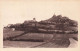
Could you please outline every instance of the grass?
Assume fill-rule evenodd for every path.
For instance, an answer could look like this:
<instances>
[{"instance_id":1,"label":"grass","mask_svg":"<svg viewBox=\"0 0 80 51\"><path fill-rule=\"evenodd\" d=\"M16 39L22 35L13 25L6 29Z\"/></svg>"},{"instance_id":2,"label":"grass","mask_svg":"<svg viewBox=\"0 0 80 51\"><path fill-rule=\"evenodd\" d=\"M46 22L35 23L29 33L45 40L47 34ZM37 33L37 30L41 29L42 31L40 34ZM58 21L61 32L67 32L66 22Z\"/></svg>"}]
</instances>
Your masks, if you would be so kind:
<instances>
[{"instance_id":1,"label":"grass","mask_svg":"<svg viewBox=\"0 0 80 51\"><path fill-rule=\"evenodd\" d=\"M3 47L6 48L12 48L10 47L15 48L29 48L43 43L45 42L31 42L19 41L3 41Z\"/></svg>"},{"instance_id":2,"label":"grass","mask_svg":"<svg viewBox=\"0 0 80 51\"><path fill-rule=\"evenodd\" d=\"M3 29L3 39L5 39L9 37L13 37L22 33L24 32L22 31L12 31L11 29L7 28L5 29Z\"/></svg>"},{"instance_id":3,"label":"grass","mask_svg":"<svg viewBox=\"0 0 80 51\"><path fill-rule=\"evenodd\" d=\"M44 40L46 42L50 41L50 42L46 44L39 46L42 47L68 47L69 43L68 37L69 38L79 39L78 38L78 34L56 34L56 36L55 35L55 40L51 38L53 38L53 37L55 34L51 34L37 33L27 33L27 34L17 37L13 39L15 41L3 41L3 43L4 47L8 47L6 46L11 47L30 47L38 45L44 43ZM11 37L22 34L24 32L22 31L13 31L10 29L4 29L3 32L3 39L5 39L9 37ZM65 38L66 39L63 38L64 36ZM52 41L49 40L51 40L52 39Z\"/></svg>"},{"instance_id":4,"label":"grass","mask_svg":"<svg viewBox=\"0 0 80 51\"><path fill-rule=\"evenodd\" d=\"M55 34L50 34L38 33L27 33L27 34L14 38L16 40L30 40L28 39L32 40L33 38L34 42L36 40L42 40L40 41L45 40L43 41L50 40L54 35ZM4 29L3 32L3 39L5 39L9 37L13 37L21 34L25 32L21 31L12 31L12 30L8 28L9 29ZM56 37L54 38L64 38L62 37L70 38L79 39L77 37L79 36L76 34L56 34Z\"/></svg>"}]
</instances>

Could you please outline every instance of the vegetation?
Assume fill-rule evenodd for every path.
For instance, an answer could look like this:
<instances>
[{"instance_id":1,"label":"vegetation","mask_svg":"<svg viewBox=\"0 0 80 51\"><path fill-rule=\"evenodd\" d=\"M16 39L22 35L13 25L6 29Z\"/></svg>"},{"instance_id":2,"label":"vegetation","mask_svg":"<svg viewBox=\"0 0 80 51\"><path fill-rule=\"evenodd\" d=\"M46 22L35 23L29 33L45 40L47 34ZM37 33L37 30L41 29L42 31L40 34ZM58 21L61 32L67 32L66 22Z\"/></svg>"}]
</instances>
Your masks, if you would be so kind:
<instances>
[{"instance_id":1,"label":"vegetation","mask_svg":"<svg viewBox=\"0 0 80 51\"><path fill-rule=\"evenodd\" d=\"M3 40L15 40L11 42L17 41L15 42L22 41L21 45L22 44L24 40L25 43L25 41L38 42L44 42L42 41L46 42L43 46L43 44L39 46L44 47L68 47L70 43L69 38L72 38L78 41L78 28L77 30L78 26L77 27L78 23L76 21L72 20L65 16L63 18L62 15L57 15L59 16L53 15L50 19L44 20L39 22L31 20L32 21L24 21L24 23L10 24L9 26L5 27L4 26L3 33ZM15 29L13 32L12 28L16 28ZM14 43L10 43L12 47L12 44L14 44ZM6 44L5 42L4 44Z\"/></svg>"},{"instance_id":2,"label":"vegetation","mask_svg":"<svg viewBox=\"0 0 80 51\"><path fill-rule=\"evenodd\" d=\"M78 25L77 21L72 20L65 16L63 18L62 15L57 15L59 16L54 15L49 19L38 22L36 21L37 22L31 21L24 21L24 23L20 24L15 24L10 26L9 28L15 28L16 30L29 31L33 31L34 32L38 30L40 29L44 29L44 30L52 32L51 31L55 32L52 30L60 30L55 33L58 33L60 31L64 33L65 31L69 32L69 31L73 33L77 33L76 34L78 33L77 25ZM42 31L43 33L43 30ZM40 31L38 31L38 32L39 32ZM34 30L35 30L35 31L34 31Z\"/></svg>"}]
</instances>

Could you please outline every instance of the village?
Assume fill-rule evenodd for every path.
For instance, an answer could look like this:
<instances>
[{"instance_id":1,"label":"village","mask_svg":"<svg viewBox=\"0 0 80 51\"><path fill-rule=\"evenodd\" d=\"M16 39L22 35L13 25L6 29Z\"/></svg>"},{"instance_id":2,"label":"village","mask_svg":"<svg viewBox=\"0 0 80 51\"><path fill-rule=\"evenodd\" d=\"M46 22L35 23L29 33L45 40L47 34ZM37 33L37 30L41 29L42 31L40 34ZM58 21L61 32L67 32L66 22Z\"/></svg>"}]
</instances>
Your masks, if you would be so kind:
<instances>
[{"instance_id":1,"label":"village","mask_svg":"<svg viewBox=\"0 0 80 51\"><path fill-rule=\"evenodd\" d=\"M9 47L12 46L10 47L15 47L17 46L15 44L13 45L11 44L16 43L17 44L16 42L24 42L19 46L21 47L26 43L31 42L31 44L34 44L32 45L27 45L23 47L29 47L29 46L34 48L35 47L41 47L45 48L46 47L59 48L63 47L63 48L67 47L65 48L69 47L71 39L74 41L76 41L75 44L78 40L78 25L77 21L72 20L65 16L59 15L55 15L55 13L52 17L46 20L42 20L38 22L37 20L36 22L36 18L33 18L33 20L29 20L29 21L26 20L22 23L10 24L3 28L3 39L4 43L3 44L5 48L9 46ZM12 45L8 45L6 42L5 44L6 40L8 42ZM37 44L37 45L33 45L35 44ZM9 42L13 42L11 43ZM20 45L17 45L18 46Z\"/></svg>"}]
</instances>

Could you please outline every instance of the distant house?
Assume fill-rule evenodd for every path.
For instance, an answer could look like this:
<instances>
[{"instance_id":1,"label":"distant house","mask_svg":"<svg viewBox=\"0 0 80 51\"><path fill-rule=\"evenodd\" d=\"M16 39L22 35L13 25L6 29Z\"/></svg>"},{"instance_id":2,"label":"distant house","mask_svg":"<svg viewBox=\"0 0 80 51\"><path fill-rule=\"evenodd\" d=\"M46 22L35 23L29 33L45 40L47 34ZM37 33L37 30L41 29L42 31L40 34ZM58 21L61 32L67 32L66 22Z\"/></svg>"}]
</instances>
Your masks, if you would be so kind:
<instances>
[{"instance_id":1,"label":"distant house","mask_svg":"<svg viewBox=\"0 0 80 51\"><path fill-rule=\"evenodd\" d=\"M15 28L12 28L12 31L15 31Z\"/></svg>"},{"instance_id":2,"label":"distant house","mask_svg":"<svg viewBox=\"0 0 80 51\"><path fill-rule=\"evenodd\" d=\"M30 20L24 21L24 24L30 23L34 23L37 22L35 18L32 19L34 20Z\"/></svg>"},{"instance_id":3,"label":"distant house","mask_svg":"<svg viewBox=\"0 0 80 51\"><path fill-rule=\"evenodd\" d=\"M8 24L7 27L9 27L13 25L14 24Z\"/></svg>"}]
</instances>

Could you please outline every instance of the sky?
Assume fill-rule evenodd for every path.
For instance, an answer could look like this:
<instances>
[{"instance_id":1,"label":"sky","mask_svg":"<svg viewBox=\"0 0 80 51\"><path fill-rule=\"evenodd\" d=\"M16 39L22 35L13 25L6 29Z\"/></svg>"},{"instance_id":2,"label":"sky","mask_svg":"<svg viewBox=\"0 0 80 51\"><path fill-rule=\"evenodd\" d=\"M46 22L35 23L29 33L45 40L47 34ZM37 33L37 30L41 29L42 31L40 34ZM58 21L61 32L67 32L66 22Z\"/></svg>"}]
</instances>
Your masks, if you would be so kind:
<instances>
[{"instance_id":1,"label":"sky","mask_svg":"<svg viewBox=\"0 0 80 51\"><path fill-rule=\"evenodd\" d=\"M80 17L79 19L80 15L79 16L80 12L80 1L65 1L61 0L63 1L59 1L49 0L51 1L47 0L40 0L36 1L36 0L35 1L29 0L31 1L27 0L10 0L12 1L8 0L6 1L1 1L0 4L1 8L0 6L0 12L1 18L3 25L13 24L25 22L23 21L28 20L33 20L31 19L36 18L37 21L44 20L51 18L54 14L55 12L55 15L59 15L66 16L73 20L79 21Z\"/></svg>"}]
</instances>

